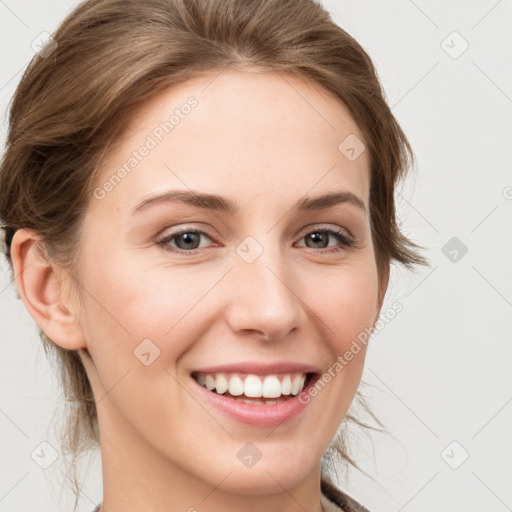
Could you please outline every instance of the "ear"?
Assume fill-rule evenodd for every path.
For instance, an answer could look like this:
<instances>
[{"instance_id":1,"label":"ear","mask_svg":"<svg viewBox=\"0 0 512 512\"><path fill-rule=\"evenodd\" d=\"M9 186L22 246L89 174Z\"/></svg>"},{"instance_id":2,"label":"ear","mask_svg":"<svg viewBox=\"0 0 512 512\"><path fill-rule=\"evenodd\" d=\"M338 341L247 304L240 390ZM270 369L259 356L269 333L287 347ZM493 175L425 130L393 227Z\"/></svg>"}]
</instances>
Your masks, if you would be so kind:
<instances>
[{"instance_id":1,"label":"ear","mask_svg":"<svg viewBox=\"0 0 512 512\"><path fill-rule=\"evenodd\" d=\"M72 277L66 269L59 265L50 262L41 246L41 237L33 230L26 228L16 230L11 245L11 253L16 287L25 306L38 325L53 342L65 349L76 350L86 347L85 339L79 327L78 309L64 291L71 289Z\"/></svg>"}]
</instances>

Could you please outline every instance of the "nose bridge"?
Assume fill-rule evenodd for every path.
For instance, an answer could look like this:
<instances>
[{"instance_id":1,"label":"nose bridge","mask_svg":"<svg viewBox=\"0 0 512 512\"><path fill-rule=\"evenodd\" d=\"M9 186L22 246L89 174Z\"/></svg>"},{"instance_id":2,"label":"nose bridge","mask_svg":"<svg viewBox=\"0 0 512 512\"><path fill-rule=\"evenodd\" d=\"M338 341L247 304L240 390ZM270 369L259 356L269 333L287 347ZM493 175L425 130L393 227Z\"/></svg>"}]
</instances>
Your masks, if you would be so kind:
<instances>
[{"instance_id":1,"label":"nose bridge","mask_svg":"<svg viewBox=\"0 0 512 512\"><path fill-rule=\"evenodd\" d=\"M230 290L230 312L228 320L235 331L255 330L260 331L270 338L275 339L284 336L300 324L302 317L302 304L293 289L292 269L286 261L286 254L278 244L270 236L265 238L265 243L259 242L249 236L237 248Z\"/></svg>"}]
</instances>

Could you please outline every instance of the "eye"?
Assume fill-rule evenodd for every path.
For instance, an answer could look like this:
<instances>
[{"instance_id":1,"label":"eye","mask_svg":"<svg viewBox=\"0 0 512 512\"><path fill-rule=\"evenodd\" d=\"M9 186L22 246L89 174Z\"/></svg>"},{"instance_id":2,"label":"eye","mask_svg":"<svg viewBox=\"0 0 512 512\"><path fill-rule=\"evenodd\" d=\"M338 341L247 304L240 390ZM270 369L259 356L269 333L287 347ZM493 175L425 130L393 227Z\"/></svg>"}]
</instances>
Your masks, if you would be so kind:
<instances>
[{"instance_id":1,"label":"eye","mask_svg":"<svg viewBox=\"0 0 512 512\"><path fill-rule=\"evenodd\" d=\"M337 253L346 250L355 246L355 239L350 236L343 230L335 228L322 228L311 231L302 238L312 243L314 247L309 247L316 252L327 253ZM329 237L335 238L342 246L335 246L328 250L324 250L325 244L328 243Z\"/></svg>"},{"instance_id":2,"label":"eye","mask_svg":"<svg viewBox=\"0 0 512 512\"><path fill-rule=\"evenodd\" d=\"M195 254L198 247L197 245L200 241L202 235L211 240L207 233L203 231L191 229L184 229L179 231L169 234L164 237L157 242L164 249L172 252L181 253ZM176 240L177 249L175 248L168 243Z\"/></svg>"},{"instance_id":3,"label":"eye","mask_svg":"<svg viewBox=\"0 0 512 512\"><path fill-rule=\"evenodd\" d=\"M311 231L301 238L310 242L314 246L309 248L316 252L325 253L335 253L343 251L355 246L356 240L343 230L329 227L330 228L322 228ZM168 234L156 242L164 249L171 252L182 254L197 254L202 237L212 240L210 236L204 231L193 229L184 229ZM341 245L335 246L325 251L325 247L329 247L329 238L335 238ZM171 242L175 243L174 247Z\"/></svg>"}]
</instances>

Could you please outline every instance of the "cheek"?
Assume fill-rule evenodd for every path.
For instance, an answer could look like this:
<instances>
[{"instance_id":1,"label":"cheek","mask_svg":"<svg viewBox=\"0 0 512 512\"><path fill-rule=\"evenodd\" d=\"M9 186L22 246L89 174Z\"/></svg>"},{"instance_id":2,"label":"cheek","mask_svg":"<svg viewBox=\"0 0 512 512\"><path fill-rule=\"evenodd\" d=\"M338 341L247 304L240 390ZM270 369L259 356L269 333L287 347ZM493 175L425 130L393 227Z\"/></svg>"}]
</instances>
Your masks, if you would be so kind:
<instances>
[{"instance_id":1,"label":"cheek","mask_svg":"<svg viewBox=\"0 0 512 512\"><path fill-rule=\"evenodd\" d=\"M303 294L308 298L308 305L323 322L326 339L330 340L331 350L337 355L345 351L358 336L372 325L377 314L378 284L377 276L372 265L365 267L348 267L338 271L329 278L318 280L316 287L308 287L308 292Z\"/></svg>"},{"instance_id":2,"label":"cheek","mask_svg":"<svg viewBox=\"0 0 512 512\"><path fill-rule=\"evenodd\" d=\"M325 370L319 380L306 398L312 401L312 415L321 416L325 419L322 439L331 440L347 412L355 396L362 375L370 329L377 313L378 282L375 268L371 263L356 265L348 265L335 269L329 276L322 274L314 286L305 287L305 280L303 284L303 296L307 297L306 305L313 311L310 317L316 324L317 330L322 332L323 343L318 346L318 357L324 356ZM328 442L322 449L327 449Z\"/></svg>"},{"instance_id":3,"label":"cheek","mask_svg":"<svg viewBox=\"0 0 512 512\"><path fill-rule=\"evenodd\" d=\"M183 392L175 380L175 365L201 335L197 328L197 316L200 309L200 300L218 277L212 276L207 279L191 279L191 269L144 269L116 264L111 260L110 264L102 259L99 271L88 273L85 285L88 292L84 301L86 313L84 328L89 350L94 361L101 389L96 390L102 395L108 393L112 403L124 418L128 418L139 429L147 428L146 419L158 414L163 426L180 430L176 409L183 409Z\"/></svg>"},{"instance_id":4,"label":"cheek","mask_svg":"<svg viewBox=\"0 0 512 512\"><path fill-rule=\"evenodd\" d=\"M114 361L134 357L133 352L143 340L150 339L169 359L176 359L198 335L197 317L204 316L202 309L207 302L202 300L225 273L225 269L200 268L196 266L160 267L148 268L131 262L125 258L95 258L95 269L85 273L86 277L85 287L87 291L84 298L86 314L84 329L92 351L101 351L101 358L107 358Z\"/></svg>"}]
</instances>

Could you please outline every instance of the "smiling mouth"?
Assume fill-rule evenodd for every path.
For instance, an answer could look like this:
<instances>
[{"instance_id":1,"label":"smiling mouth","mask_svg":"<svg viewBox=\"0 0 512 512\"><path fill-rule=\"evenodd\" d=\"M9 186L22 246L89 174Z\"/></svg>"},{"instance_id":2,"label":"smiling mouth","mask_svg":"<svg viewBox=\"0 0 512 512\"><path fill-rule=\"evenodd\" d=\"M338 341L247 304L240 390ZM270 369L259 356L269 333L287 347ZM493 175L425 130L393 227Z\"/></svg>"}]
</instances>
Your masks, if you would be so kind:
<instances>
[{"instance_id":1,"label":"smiling mouth","mask_svg":"<svg viewBox=\"0 0 512 512\"><path fill-rule=\"evenodd\" d=\"M208 374L200 372L192 372L191 376L200 385L213 393L248 404L270 405L290 400L299 394L314 379L315 373L282 373L267 375L263 375L221 372Z\"/></svg>"}]
</instances>

